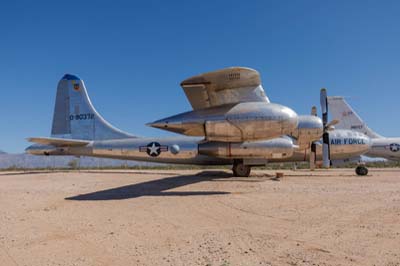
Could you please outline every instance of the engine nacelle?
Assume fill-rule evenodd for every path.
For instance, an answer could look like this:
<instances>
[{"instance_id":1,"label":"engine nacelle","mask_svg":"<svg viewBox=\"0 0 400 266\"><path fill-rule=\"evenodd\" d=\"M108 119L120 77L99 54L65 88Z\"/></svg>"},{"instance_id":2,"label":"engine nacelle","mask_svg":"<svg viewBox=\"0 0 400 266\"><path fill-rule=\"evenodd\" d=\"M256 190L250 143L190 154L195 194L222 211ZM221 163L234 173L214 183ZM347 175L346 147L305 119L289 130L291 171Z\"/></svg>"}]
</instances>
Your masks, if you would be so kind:
<instances>
[{"instance_id":1,"label":"engine nacelle","mask_svg":"<svg viewBox=\"0 0 400 266\"><path fill-rule=\"evenodd\" d=\"M296 139L296 143L299 147L301 149L309 148L312 141L316 141L320 139L323 133L323 125L322 121L319 117L310 115L303 115L298 117L298 122L299 120L297 129L293 132L292 136Z\"/></svg>"},{"instance_id":2,"label":"engine nacelle","mask_svg":"<svg viewBox=\"0 0 400 266\"><path fill-rule=\"evenodd\" d=\"M296 130L298 123L298 116L293 110L287 107L277 104L262 102L244 102L231 106L223 106L192 111L153 122L147 125L165 130L190 136L204 136L208 141L237 142L262 140L276 138L283 135L289 135Z\"/></svg>"},{"instance_id":3,"label":"engine nacelle","mask_svg":"<svg viewBox=\"0 0 400 266\"><path fill-rule=\"evenodd\" d=\"M203 143L198 145L199 154L215 157L224 158L238 158L243 159L252 158L275 159L282 159L291 157L295 148L298 146L295 146L290 138L281 137L270 140L263 141L247 142L238 143L226 142L209 142Z\"/></svg>"}]
</instances>

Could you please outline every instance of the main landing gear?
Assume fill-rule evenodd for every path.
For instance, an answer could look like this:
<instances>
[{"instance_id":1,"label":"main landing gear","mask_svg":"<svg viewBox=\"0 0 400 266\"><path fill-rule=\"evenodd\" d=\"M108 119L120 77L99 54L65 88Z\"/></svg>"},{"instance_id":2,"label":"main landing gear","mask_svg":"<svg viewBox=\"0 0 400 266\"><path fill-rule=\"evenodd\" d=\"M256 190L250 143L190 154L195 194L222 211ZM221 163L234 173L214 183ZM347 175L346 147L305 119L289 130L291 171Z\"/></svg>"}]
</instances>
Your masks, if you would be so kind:
<instances>
[{"instance_id":1,"label":"main landing gear","mask_svg":"<svg viewBox=\"0 0 400 266\"><path fill-rule=\"evenodd\" d=\"M368 168L364 165L358 165L355 170L356 174L360 176L364 176L368 174Z\"/></svg>"},{"instance_id":2,"label":"main landing gear","mask_svg":"<svg viewBox=\"0 0 400 266\"><path fill-rule=\"evenodd\" d=\"M233 175L236 177L248 177L250 174L251 170L251 166L243 164L243 160L234 160L233 167L232 166Z\"/></svg>"}]
</instances>

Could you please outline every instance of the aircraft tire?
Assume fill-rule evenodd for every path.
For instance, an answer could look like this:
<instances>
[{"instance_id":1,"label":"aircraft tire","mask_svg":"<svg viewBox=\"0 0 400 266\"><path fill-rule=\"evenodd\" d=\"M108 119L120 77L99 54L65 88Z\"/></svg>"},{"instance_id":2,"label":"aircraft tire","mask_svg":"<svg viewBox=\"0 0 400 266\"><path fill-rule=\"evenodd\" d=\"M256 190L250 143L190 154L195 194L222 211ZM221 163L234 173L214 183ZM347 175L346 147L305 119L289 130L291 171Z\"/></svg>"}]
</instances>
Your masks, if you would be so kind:
<instances>
[{"instance_id":1,"label":"aircraft tire","mask_svg":"<svg viewBox=\"0 0 400 266\"><path fill-rule=\"evenodd\" d=\"M358 166L357 166L355 170L356 174L360 176L364 176L368 174L368 168L362 165Z\"/></svg>"},{"instance_id":2,"label":"aircraft tire","mask_svg":"<svg viewBox=\"0 0 400 266\"><path fill-rule=\"evenodd\" d=\"M235 161L233 165L232 172L233 170L233 175L236 177L247 177L249 176L251 171L251 167L247 165L244 165L242 161Z\"/></svg>"}]
</instances>

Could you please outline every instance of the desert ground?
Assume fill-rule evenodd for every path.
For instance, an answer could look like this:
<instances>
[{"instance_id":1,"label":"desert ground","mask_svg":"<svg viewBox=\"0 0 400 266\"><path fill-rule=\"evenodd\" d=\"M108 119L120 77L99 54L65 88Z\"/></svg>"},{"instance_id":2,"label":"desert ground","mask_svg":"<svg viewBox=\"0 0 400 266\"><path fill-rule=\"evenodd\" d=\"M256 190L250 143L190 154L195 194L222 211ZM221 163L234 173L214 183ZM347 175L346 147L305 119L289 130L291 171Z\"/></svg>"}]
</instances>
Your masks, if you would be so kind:
<instances>
[{"instance_id":1,"label":"desert ground","mask_svg":"<svg viewBox=\"0 0 400 266\"><path fill-rule=\"evenodd\" d=\"M154 170L47 172L0 172L0 265L25 265L30 266L61 265L199 265L217 266L238 265L364 265L391 266L400 265L400 169L370 169L370 174L365 177L356 176L353 169L331 169L312 172L306 170L284 171L284 177L278 181L273 179L276 170L256 171L248 178L234 178L226 171L174 170Z\"/></svg>"}]
</instances>

